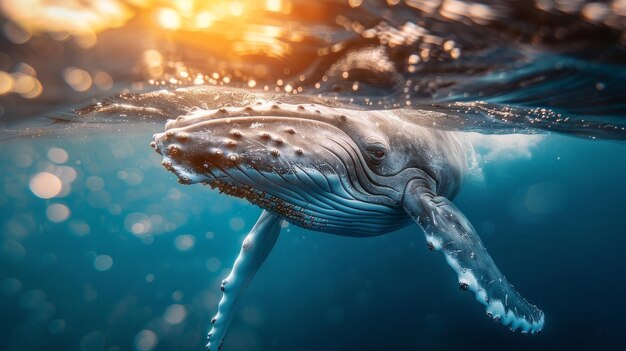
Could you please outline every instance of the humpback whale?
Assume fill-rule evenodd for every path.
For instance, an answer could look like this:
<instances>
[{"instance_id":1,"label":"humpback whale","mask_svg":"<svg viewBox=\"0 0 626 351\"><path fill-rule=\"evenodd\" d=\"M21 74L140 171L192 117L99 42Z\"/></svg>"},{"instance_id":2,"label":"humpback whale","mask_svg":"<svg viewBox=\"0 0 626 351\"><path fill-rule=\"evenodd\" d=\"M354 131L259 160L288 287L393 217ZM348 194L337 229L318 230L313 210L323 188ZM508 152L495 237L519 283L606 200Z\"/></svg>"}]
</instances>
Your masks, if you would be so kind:
<instances>
[{"instance_id":1,"label":"humpback whale","mask_svg":"<svg viewBox=\"0 0 626 351\"><path fill-rule=\"evenodd\" d=\"M261 216L246 237L231 272L221 284L222 296L208 336L207 350L220 350L239 298L274 246L284 221L312 230L346 236L365 237L385 234L412 224L417 224L425 236L427 249L442 253L449 266L457 273L459 290L471 292L477 301L484 306L487 316L514 331L519 330L523 333L539 333L544 325L544 313L519 295L496 266L471 223L451 201L458 192L467 169L466 146L457 132L441 130L421 126L388 111L357 111L315 104L289 104L260 100L246 107L224 107L212 110L196 109L188 114L168 121L164 132L155 134L151 146L163 157L162 164L184 184L203 183L228 195L246 199L263 209Z\"/></svg>"}]
</instances>

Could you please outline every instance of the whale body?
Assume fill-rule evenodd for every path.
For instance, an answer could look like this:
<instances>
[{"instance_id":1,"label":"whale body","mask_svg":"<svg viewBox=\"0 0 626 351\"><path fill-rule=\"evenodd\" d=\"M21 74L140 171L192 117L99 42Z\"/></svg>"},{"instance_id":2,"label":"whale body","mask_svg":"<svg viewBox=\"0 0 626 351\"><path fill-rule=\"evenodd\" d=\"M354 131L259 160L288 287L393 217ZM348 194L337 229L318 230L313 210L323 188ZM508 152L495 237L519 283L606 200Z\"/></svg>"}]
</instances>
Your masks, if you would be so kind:
<instances>
[{"instance_id":1,"label":"whale body","mask_svg":"<svg viewBox=\"0 0 626 351\"><path fill-rule=\"evenodd\" d=\"M164 167L175 173L182 184L204 183L226 194L246 199L264 210L256 225L247 236L231 273L222 283L223 296L209 334L208 350L219 349L222 344L237 301L276 242L283 220L308 229L340 235L359 237L382 235L415 223L423 230L428 250L443 252L446 261L457 274L460 290L473 292L477 301L485 307L488 316L503 325L523 333L537 333L544 327L544 314L518 294L495 265L470 222L451 201L459 191L463 179L468 170L467 147L456 132L425 127L388 111L357 111L315 104L289 104L260 100L247 107L224 107L212 110L197 109L188 114L167 122L164 133L155 134L151 146L162 155Z\"/></svg>"}]
</instances>

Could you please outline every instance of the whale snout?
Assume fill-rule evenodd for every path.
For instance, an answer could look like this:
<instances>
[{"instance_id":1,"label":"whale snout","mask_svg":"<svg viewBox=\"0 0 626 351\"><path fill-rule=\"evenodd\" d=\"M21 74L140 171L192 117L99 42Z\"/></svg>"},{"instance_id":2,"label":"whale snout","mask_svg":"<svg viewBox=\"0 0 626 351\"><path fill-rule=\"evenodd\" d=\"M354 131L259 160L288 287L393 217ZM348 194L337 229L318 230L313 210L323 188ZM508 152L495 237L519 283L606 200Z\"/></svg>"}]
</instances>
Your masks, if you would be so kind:
<instances>
[{"instance_id":1,"label":"whale snout","mask_svg":"<svg viewBox=\"0 0 626 351\"><path fill-rule=\"evenodd\" d=\"M161 155L163 155L160 148L158 143L156 142L161 138L161 134L163 134L164 133L157 133L153 135L152 141L150 144L150 145L155 151Z\"/></svg>"},{"instance_id":2,"label":"whale snout","mask_svg":"<svg viewBox=\"0 0 626 351\"><path fill-rule=\"evenodd\" d=\"M167 121L164 132L155 134L151 146L164 158L163 163L166 168L176 171L182 170L209 176L211 171L216 170L224 174L229 170L246 168L273 173L289 172L294 167L316 167L321 164L326 165L339 162L329 149L327 137L347 137L334 124L346 124L347 117L330 108L317 105L293 105L258 101L253 105L242 107L224 107L214 110L196 109L183 116Z\"/></svg>"},{"instance_id":3,"label":"whale snout","mask_svg":"<svg viewBox=\"0 0 626 351\"><path fill-rule=\"evenodd\" d=\"M162 166L178 175L181 182L192 183L196 179L204 180L217 178L217 174L225 175L235 169L242 171L249 168L281 173L286 171L295 164L310 164L306 159L311 152L311 141L306 138L301 125L287 118L242 118L235 119L214 119L193 124L181 125L174 121L168 124L164 132L154 134L151 144L152 148L163 157Z\"/></svg>"},{"instance_id":4,"label":"whale snout","mask_svg":"<svg viewBox=\"0 0 626 351\"><path fill-rule=\"evenodd\" d=\"M180 155L202 155L208 158L224 158L233 161L244 155L256 154L257 161L264 154L270 157L278 157L285 153L296 154L304 154L302 147L289 144L281 134L295 134L292 128L285 128L284 133L262 130L246 130L232 127L225 130L218 128L207 129L202 131L188 131L184 129L171 129L164 132L154 134L151 146L159 154L176 158Z\"/></svg>"},{"instance_id":5,"label":"whale snout","mask_svg":"<svg viewBox=\"0 0 626 351\"><path fill-rule=\"evenodd\" d=\"M167 156L174 157L179 153L177 152L186 148L185 145L184 147L187 138L186 133L178 131L170 130L166 130L165 132L159 133L154 134L150 146L158 153L163 156Z\"/></svg>"},{"instance_id":6,"label":"whale snout","mask_svg":"<svg viewBox=\"0 0 626 351\"><path fill-rule=\"evenodd\" d=\"M159 154L163 156L161 163L166 169L177 175L179 182L183 184L189 184L199 182L207 179L201 179L200 174L194 170L190 163L185 161L186 156L183 154L185 151L185 147L181 145L181 140L180 135L175 134L170 131L164 131L166 132L154 134L150 146Z\"/></svg>"}]
</instances>

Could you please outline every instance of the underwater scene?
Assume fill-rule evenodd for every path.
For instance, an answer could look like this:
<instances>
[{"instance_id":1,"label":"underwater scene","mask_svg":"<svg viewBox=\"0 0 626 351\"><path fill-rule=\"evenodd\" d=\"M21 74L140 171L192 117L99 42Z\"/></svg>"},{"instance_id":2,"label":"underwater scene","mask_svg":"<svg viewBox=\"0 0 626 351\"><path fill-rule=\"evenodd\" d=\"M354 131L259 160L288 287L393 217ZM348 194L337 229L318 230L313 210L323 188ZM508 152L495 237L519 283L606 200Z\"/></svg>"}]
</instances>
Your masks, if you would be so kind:
<instances>
[{"instance_id":1,"label":"underwater scene","mask_svg":"<svg viewBox=\"0 0 626 351\"><path fill-rule=\"evenodd\" d=\"M203 350L625 350L626 232L621 222L626 212L626 1L542 0L88 0L0 0L0 316L0 351L61 350L101 351Z\"/></svg>"}]
</instances>

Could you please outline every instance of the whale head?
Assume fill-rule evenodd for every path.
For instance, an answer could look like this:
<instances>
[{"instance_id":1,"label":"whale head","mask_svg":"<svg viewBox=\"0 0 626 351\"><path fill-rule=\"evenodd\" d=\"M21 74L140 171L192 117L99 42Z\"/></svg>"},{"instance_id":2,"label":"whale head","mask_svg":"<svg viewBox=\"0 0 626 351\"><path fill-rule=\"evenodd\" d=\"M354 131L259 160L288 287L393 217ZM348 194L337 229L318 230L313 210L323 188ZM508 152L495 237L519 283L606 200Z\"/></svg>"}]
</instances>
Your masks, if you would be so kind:
<instances>
[{"instance_id":1,"label":"whale head","mask_svg":"<svg viewBox=\"0 0 626 351\"><path fill-rule=\"evenodd\" d=\"M433 154L422 134L420 141L413 133L407 132L407 125L399 120L393 120L382 111L365 113L316 105L295 105L261 102L252 106L211 110L199 110L167 122L164 133L154 134L152 147L163 156L162 165L177 175L182 184L205 183L227 194L243 198L304 227L332 232L351 230L381 234L410 223L400 204L405 185L409 179L436 171L423 166ZM424 143L427 152L416 153L414 148ZM354 225L354 221L364 221L362 226Z\"/></svg>"}]
</instances>

